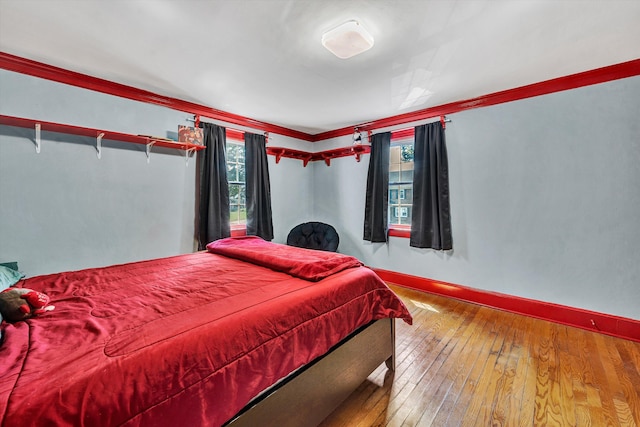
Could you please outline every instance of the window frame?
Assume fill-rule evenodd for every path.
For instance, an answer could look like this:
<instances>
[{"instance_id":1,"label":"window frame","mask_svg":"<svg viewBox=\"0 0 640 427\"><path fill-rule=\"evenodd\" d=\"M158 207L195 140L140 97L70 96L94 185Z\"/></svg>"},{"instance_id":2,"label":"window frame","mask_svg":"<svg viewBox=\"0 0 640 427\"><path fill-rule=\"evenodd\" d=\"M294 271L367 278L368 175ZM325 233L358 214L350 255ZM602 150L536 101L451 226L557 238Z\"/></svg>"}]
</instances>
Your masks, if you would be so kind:
<instances>
[{"instance_id":1,"label":"window frame","mask_svg":"<svg viewBox=\"0 0 640 427\"><path fill-rule=\"evenodd\" d=\"M415 146L415 132L413 128L391 132L391 146L400 145L406 141L411 140L412 146ZM388 223L388 236L395 237L410 238L411 230L411 225L395 224ZM413 203L411 199L411 207ZM399 196L397 200L400 200ZM387 209L389 209L389 203Z\"/></svg>"},{"instance_id":2,"label":"window frame","mask_svg":"<svg viewBox=\"0 0 640 427\"><path fill-rule=\"evenodd\" d=\"M230 233L232 237L246 236L246 217L245 219L245 223L236 223L234 224L231 220L231 209L229 215ZM228 152L229 144L231 144L244 147L244 133L240 133L239 135L227 133L227 140L226 155ZM246 161L245 163L245 204L244 202L245 211L246 213ZM233 183L229 180L228 184L230 187ZM231 199L229 202L230 209L231 207ZM227 161L224 162L228 165Z\"/></svg>"}]
</instances>

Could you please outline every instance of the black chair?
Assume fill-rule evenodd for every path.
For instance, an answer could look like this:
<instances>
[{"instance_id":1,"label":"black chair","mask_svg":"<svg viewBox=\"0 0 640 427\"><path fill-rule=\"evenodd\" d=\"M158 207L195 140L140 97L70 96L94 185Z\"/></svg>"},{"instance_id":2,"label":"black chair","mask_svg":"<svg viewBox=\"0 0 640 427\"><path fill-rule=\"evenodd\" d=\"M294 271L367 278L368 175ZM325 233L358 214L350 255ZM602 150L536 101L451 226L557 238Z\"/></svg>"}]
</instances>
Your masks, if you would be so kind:
<instances>
[{"instance_id":1,"label":"black chair","mask_svg":"<svg viewBox=\"0 0 640 427\"><path fill-rule=\"evenodd\" d=\"M339 244L339 236L334 227L328 224L320 222L307 222L298 225L289 232L287 239L287 245L305 248L336 252Z\"/></svg>"}]
</instances>

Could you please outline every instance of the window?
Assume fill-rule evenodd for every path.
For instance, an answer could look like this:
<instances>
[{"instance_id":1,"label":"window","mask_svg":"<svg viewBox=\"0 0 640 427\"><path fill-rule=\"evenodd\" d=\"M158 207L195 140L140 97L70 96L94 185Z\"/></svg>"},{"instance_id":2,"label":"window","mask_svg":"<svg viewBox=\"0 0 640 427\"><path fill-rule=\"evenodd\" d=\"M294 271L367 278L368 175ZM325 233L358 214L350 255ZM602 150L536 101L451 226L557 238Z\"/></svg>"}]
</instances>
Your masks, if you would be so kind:
<instances>
[{"instance_id":1,"label":"window","mask_svg":"<svg viewBox=\"0 0 640 427\"><path fill-rule=\"evenodd\" d=\"M413 189L414 150L413 139L405 138L396 142L392 141L390 149L389 180L389 191L388 218L390 229L396 228L400 229L404 229L411 226L411 220Z\"/></svg>"},{"instance_id":2,"label":"window","mask_svg":"<svg viewBox=\"0 0 640 427\"><path fill-rule=\"evenodd\" d=\"M246 224L246 192L245 161L245 150L244 143L232 140L227 140L226 151L227 179L228 179L230 205L229 203L230 217L230 224L232 229L237 228L243 228Z\"/></svg>"}]
</instances>

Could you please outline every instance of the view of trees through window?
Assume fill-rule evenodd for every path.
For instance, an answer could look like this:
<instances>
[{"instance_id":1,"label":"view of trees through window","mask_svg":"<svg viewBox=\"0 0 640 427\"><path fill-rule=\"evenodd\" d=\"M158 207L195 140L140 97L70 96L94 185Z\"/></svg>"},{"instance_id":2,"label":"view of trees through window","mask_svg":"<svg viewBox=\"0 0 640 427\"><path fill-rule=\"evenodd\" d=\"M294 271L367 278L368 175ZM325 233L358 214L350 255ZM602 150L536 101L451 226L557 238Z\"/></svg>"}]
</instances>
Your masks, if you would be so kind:
<instances>
[{"instance_id":1,"label":"view of trees through window","mask_svg":"<svg viewBox=\"0 0 640 427\"><path fill-rule=\"evenodd\" d=\"M413 141L409 140L392 143L390 150L389 179L389 205L388 220L390 225L400 225L411 226L411 221L413 189L414 150Z\"/></svg>"},{"instance_id":2,"label":"view of trees through window","mask_svg":"<svg viewBox=\"0 0 640 427\"><path fill-rule=\"evenodd\" d=\"M226 153L227 176L229 187L230 211L230 222L231 226L246 225L246 194L245 185L246 181L245 172L245 148L243 143L227 140Z\"/></svg>"}]
</instances>

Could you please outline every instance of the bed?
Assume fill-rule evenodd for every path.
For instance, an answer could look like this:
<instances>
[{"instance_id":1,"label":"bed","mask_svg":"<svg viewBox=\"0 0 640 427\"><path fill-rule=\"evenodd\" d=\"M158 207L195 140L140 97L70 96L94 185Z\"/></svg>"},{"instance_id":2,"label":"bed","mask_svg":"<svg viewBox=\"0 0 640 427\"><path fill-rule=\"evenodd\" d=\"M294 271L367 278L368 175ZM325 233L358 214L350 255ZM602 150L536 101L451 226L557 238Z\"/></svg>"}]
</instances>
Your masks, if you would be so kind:
<instances>
[{"instance_id":1,"label":"bed","mask_svg":"<svg viewBox=\"0 0 640 427\"><path fill-rule=\"evenodd\" d=\"M393 318L401 318L410 324L411 316L401 301L375 274L353 257L270 243L256 237L222 239L210 244L207 251L155 260L36 277L24 280L18 286L47 293L56 309L41 316L13 324L3 323L4 341L0 350L0 414L3 426L30 425L118 426L233 425L312 425L320 421L382 361L393 367Z\"/></svg>"}]
</instances>

